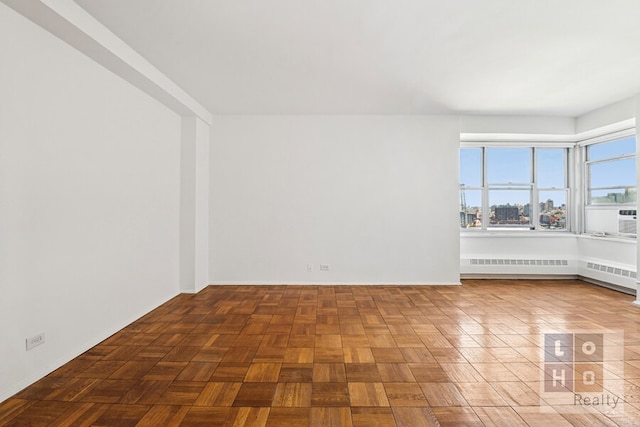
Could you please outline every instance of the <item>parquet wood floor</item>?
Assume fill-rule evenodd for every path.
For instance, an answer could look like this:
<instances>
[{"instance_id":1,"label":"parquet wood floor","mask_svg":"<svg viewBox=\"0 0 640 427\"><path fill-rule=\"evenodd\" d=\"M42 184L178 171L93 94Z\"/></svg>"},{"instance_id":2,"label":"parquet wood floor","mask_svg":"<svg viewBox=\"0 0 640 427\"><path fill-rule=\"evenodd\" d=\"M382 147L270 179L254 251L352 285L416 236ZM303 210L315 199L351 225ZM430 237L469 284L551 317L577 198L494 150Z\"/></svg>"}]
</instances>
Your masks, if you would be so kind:
<instances>
[{"instance_id":1,"label":"parquet wood floor","mask_svg":"<svg viewBox=\"0 0 640 427\"><path fill-rule=\"evenodd\" d=\"M634 297L576 281L545 281L466 280L459 286L212 286L195 295L179 295L0 405L0 426L438 426L640 426L640 307L632 304ZM567 413L565 404L541 397L542 341L545 331L624 331L624 359L610 372L624 389L624 414L613 412L606 407L587 407L576 413Z\"/></svg>"}]
</instances>

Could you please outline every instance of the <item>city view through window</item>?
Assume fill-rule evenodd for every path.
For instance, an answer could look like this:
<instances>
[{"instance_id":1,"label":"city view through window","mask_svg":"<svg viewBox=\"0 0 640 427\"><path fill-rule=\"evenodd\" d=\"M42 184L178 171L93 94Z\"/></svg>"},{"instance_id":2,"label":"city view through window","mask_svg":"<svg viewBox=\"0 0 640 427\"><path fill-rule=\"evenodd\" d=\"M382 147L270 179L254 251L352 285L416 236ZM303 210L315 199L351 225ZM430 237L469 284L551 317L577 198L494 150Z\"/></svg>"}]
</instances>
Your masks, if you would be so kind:
<instances>
[{"instance_id":1,"label":"city view through window","mask_svg":"<svg viewBox=\"0 0 640 427\"><path fill-rule=\"evenodd\" d=\"M502 201L496 201L496 203L489 206L489 216L488 227L499 226L522 229L523 228L530 229L535 226L532 219L533 211L530 201L530 195L526 195L527 201L522 200L515 191L511 198L507 193L501 196ZM539 229L563 230L567 227L567 209L565 199L565 192L557 192L545 199L543 194L552 192L540 192L541 200L538 204L538 220L537 225ZM461 189L461 201L460 220L462 228L482 228L482 208L479 191ZM508 191L498 190L502 192L509 193ZM470 192L472 196L468 197Z\"/></svg>"},{"instance_id":2,"label":"city view through window","mask_svg":"<svg viewBox=\"0 0 640 427\"><path fill-rule=\"evenodd\" d=\"M511 229L530 229L565 230L567 225L566 149L562 148L546 149L516 148L463 148L460 153L461 167L460 202L460 224L462 228L497 227ZM486 197L486 218L483 222L483 197ZM536 175L533 174L534 156L536 160Z\"/></svg>"}]
</instances>

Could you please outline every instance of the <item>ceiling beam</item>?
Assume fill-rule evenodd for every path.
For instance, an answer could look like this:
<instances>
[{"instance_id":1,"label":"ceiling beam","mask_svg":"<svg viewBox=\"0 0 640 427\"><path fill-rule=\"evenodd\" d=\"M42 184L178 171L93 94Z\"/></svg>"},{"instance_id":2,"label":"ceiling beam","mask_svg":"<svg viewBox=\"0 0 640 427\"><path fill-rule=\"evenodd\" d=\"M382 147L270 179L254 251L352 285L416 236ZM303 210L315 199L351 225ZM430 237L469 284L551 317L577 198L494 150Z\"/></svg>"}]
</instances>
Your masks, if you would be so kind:
<instances>
[{"instance_id":1,"label":"ceiling beam","mask_svg":"<svg viewBox=\"0 0 640 427\"><path fill-rule=\"evenodd\" d=\"M92 59L179 114L185 116L197 116L208 124L212 124L212 115L196 100L81 7L71 0L0 0L13 9Z\"/></svg>"}]
</instances>

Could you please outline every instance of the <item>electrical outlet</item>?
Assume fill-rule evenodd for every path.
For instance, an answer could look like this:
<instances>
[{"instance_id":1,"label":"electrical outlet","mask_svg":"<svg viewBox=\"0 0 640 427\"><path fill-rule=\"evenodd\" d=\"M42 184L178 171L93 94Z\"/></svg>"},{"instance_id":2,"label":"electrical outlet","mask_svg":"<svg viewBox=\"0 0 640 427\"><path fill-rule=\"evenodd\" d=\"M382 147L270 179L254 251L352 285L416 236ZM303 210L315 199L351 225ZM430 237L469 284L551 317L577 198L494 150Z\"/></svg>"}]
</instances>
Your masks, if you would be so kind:
<instances>
[{"instance_id":1,"label":"electrical outlet","mask_svg":"<svg viewBox=\"0 0 640 427\"><path fill-rule=\"evenodd\" d=\"M313 265L311 264L307 264L307 272L309 272L309 273L313 271Z\"/></svg>"},{"instance_id":2,"label":"electrical outlet","mask_svg":"<svg viewBox=\"0 0 640 427\"><path fill-rule=\"evenodd\" d=\"M28 351L34 348L35 347L45 343L45 335L44 333L40 333L40 334L30 337L26 339L26 350Z\"/></svg>"},{"instance_id":3,"label":"electrical outlet","mask_svg":"<svg viewBox=\"0 0 640 427\"><path fill-rule=\"evenodd\" d=\"M320 271L329 271L329 265L327 264L320 264Z\"/></svg>"}]
</instances>

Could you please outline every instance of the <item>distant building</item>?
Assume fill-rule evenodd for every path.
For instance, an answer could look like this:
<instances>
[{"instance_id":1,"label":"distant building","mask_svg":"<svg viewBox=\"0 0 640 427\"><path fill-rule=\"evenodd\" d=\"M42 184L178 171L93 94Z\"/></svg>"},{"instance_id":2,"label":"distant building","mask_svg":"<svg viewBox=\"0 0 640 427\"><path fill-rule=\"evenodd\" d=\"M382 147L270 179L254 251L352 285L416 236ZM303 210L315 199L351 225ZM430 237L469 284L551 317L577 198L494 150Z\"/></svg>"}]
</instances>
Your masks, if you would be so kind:
<instances>
[{"instance_id":1,"label":"distant building","mask_svg":"<svg viewBox=\"0 0 640 427\"><path fill-rule=\"evenodd\" d=\"M517 206L496 206L495 209L495 221L498 223L517 222L519 219L519 212Z\"/></svg>"}]
</instances>

